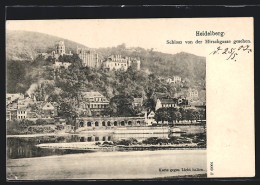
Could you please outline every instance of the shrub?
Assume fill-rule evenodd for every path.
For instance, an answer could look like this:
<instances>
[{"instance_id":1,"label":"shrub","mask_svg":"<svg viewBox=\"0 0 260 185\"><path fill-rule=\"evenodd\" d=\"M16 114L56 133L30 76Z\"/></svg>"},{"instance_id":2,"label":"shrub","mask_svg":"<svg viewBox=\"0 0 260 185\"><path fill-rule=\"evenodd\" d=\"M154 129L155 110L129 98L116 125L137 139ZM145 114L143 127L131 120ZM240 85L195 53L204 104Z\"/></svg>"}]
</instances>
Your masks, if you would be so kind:
<instances>
[{"instance_id":1,"label":"shrub","mask_svg":"<svg viewBox=\"0 0 260 185\"><path fill-rule=\"evenodd\" d=\"M42 119L37 119L36 122L37 125L46 125L47 123L47 121Z\"/></svg>"}]
</instances>

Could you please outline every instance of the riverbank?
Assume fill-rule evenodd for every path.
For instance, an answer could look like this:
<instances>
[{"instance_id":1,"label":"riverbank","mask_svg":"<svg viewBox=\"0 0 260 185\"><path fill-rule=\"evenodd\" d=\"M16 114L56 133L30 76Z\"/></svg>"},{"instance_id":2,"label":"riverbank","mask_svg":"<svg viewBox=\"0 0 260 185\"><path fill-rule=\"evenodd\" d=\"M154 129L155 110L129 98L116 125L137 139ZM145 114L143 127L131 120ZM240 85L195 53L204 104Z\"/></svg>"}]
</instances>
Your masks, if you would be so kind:
<instances>
[{"instance_id":1,"label":"riverbank","mask_svg":"<svg viewBox=\"0 0 260 185\"><path fill-rule=\"evenodd\" d=\"M195 143L177 144L157 145L156 145L136 144L127 146L121 145L111 145L107 144L103 145L97 145L96 143L92 142L72 142L68 143L49 143L39 144L35 146L42 148L61 149L81 150L88 150L101 151L105 150L108 151L112 151L121 150L119 151L126 150L160 150L179 149L206 149L203 147L199 146Z\"/></svg>"},{"instance_id":2,"label":"riverbank","mask_svg":"<svg viewBox=\"0 0 260 185\"><path fill-rule=\"evenodd\" d=\"M13 138L17 137L17 138L21 137L22 138L31 137L35 137L50 136L61 136L74 135L70 133L43 133L41 134L29 134L13 135L6 135L6 138Z\"/></svg>"}]
</instances>

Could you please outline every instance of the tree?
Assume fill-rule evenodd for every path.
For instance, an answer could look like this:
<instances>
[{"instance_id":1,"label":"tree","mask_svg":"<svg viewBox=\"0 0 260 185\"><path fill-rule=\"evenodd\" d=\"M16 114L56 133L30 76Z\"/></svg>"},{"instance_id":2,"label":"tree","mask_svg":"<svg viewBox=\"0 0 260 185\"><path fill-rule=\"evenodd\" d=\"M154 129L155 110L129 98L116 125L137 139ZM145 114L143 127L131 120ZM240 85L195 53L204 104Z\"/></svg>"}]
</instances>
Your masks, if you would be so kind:
<instances>
[{"instance_id":1,"label":"tree","mask_svg":"<svg viewBox=\"0 0 260 185\"><path fill-rule=\"evenodd\" d=\"M158 109L155 113L155 119L158 124L159 121L163 121L161 122L164 123L164 121L168 121L171 120L171 116L169 110L168 112L167 108L162 108Z\"/></svg>"},{"instance_id":2,"label":"tree","mask_svg":"<svg viewBox=\"0 0 260 185\"><path fill-rule=\"evenodd\" d=\"M72 118L77 117L77 113L76 112L72 106L71 104L63 102L63 103L60 104L60 108L58 112L58 115L63 118Z\"/></svg>"},{"instance_id":3,"label":"tree","mask_svg":"<svg viewBox=\"0 0 260 185\"><path fill-rule=\"evenodd\" d=\"M110 105L114 112L116 106L116 116L133 116L134 114L134 109L132 104L133 100L133 97L124 95L116 95L118 96L114 96L110 101Z\"/></svg>"},{"instance_id":4,"label":"tree","mask_svg":"<svg viewBox=\"0 0 260 185\"><path fill-rule=\"evenodd\" d=\"M193 109L186 109L186 119L191 121L191 122L196 119L195 110Z\"/></svg>"}]
</instances>

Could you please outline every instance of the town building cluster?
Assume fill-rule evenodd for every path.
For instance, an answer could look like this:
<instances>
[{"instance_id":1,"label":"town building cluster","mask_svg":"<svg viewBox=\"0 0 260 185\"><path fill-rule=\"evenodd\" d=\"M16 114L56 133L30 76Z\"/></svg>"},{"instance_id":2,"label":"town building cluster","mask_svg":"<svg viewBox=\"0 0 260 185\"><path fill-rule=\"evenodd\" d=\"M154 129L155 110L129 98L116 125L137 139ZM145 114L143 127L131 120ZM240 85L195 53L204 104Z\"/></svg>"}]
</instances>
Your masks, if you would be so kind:
<instances>
[{"instance_id":1,"label":"town building cluster","mask_svg":"<svg viewBox=\"0 0 260 185\"><path fill-rule=\"evenodd\" d=\"M11 120L15 119L20 120L27 119L32 121L36 121L38 119L46 119L46 120L55 118L58 114L57 111L58 105L56 102L52 102L38 101L34 98L29 97L22 94L7 94L6 97L6 120Z\"/></svg>"},{"instance_id":2,"label":"town building cluster","mask_svg":"<svg viewBox=\"0 0 260 185\"><path fill-rule=\"evenodd\" d=\"M105 118L100 118L109 107L109 100L99 92L93 91L81 92L80 101L77 106L77 110L80 114L82 118L87 117L87 120L91 118L95 119L91 121L78 121L81 126L86 125L91 126L93 123L95 126L128 125L151 125L156 122L154 118L157 110L161 108L182 108L186 109L193 108L198 105L205 109L205 102L198 104L199 94L198 89L190 88L184 92L177 93L172 97L165 93L155 92L153 96L156 104L155 106L155 110L142 111L142 113L136 116L139 118L122 118L106 118L107 121L104 121ZM27 96L20 94L6 94L6 120L15 120L13 119L22 120L27 119L33 121L40 119L51 120L58 118L58 110L60 105L56 102L38 101L36 99L33 95ZM77 53L82 62L83 67L87 66L93 68L102 68L109 71L114 70L119 70L126 71L130 66L135 70L140 70L140 65L141 63L139 58L123 57L120 55L112 55L104 59L101 58L95 51L84 48L77 48ZM55 58L53 66L56 70L62 67L67 68L72 64L68 62L62 62L58 60L60 56L66 55L71 56L72 52L66 53L64 41L60 41L55 46L55 50L49 56ZM183 83L182 78L177 75L166 78L159 79L170 84ZM143 97L135 98L132 103L132 107L143 107ZM45 58L48 55L44 55Z\"/></svg>"}]
</instances>

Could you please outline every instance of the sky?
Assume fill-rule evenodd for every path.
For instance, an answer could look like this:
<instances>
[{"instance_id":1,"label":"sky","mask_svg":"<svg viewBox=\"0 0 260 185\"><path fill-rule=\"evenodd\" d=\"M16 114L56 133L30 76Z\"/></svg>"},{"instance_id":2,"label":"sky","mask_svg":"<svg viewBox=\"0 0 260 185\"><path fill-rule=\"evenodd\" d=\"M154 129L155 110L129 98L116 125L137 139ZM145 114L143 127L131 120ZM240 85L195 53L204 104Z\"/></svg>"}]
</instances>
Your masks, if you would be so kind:
<instances>
[{"instance_id":1,"label":"sky","mask_svg":"<svg viewBox=\"0 0 260 185\"><path fill-rule=\"evenodd\" d=\"M147 49L153 48L156 51L174 54L180 52L186 52L201 56L206 56L202 46L199 47L195 44L190 45L184 44L185 40L191 40L195 42L195 31L204 27L209 26L209 22L203 20L203 24L199 24L193 19L87 19L78 19L76 20L12 20L6 22L6 30L21 30L38 32L60 37L77 42L91 48L108 47L113 47L125 43L127 47L141 47ZM167 40L174 40L183 42L182 44L166 44Z\"/></svg>"}]
</instances>

